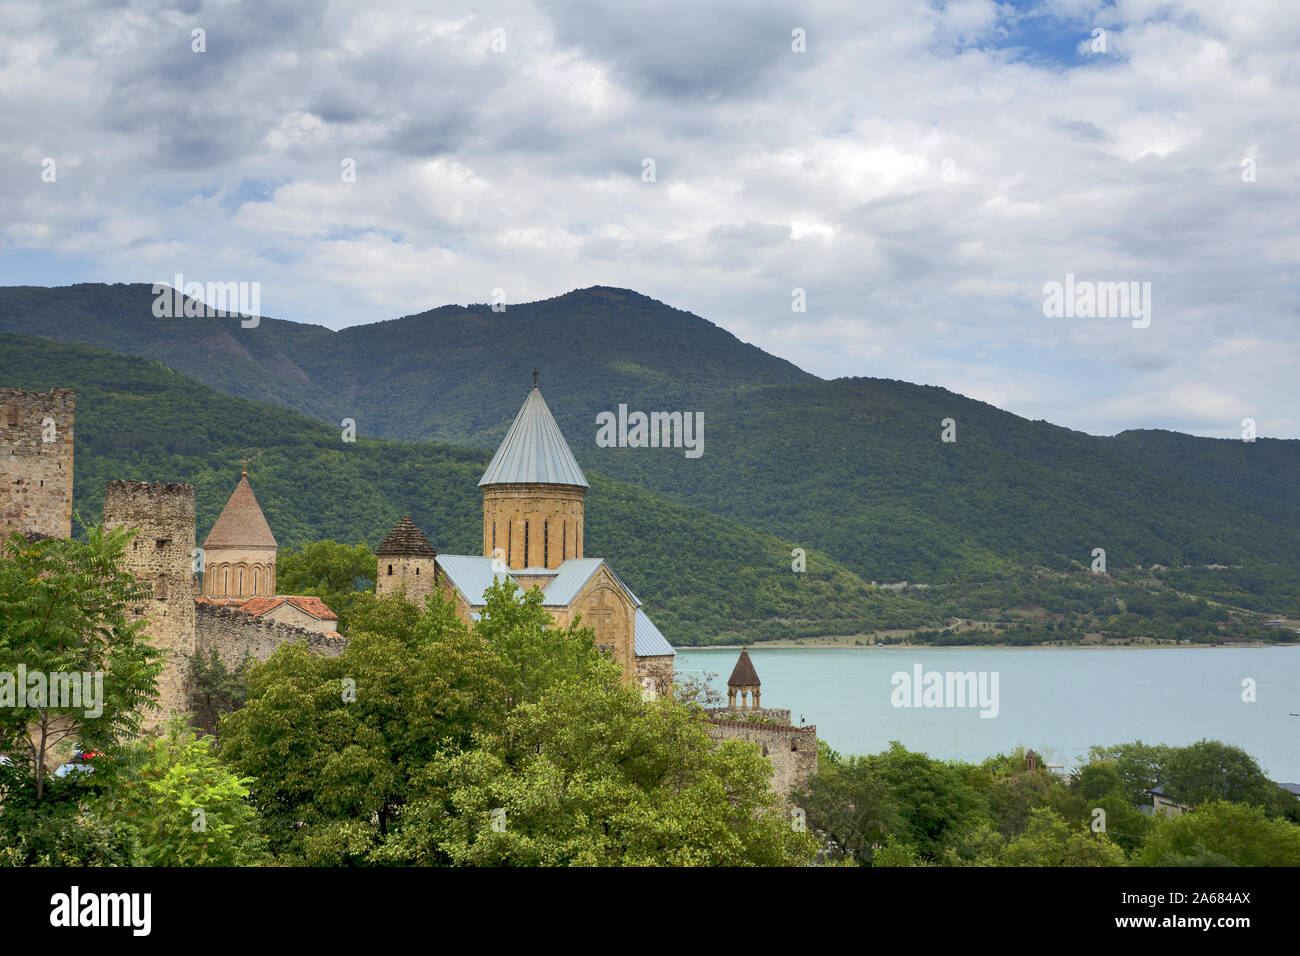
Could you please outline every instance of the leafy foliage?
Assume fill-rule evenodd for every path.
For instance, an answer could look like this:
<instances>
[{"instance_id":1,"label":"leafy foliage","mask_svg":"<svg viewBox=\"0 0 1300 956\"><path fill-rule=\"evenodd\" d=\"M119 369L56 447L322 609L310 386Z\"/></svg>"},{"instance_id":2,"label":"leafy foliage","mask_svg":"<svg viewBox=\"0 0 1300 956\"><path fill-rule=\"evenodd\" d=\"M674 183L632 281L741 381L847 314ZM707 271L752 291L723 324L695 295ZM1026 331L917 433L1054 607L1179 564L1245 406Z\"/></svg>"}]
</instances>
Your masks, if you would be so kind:
<instances>
[{"instance_id":1,"label":"leafy foliage","mask_svg":"<svg viewBox=\"0 0 1300 956\"><path fill-rule=\"evenodd\" d=\"M85 541L46 538L29 543L19 534L10 535L0 556L0 674L16 683L20 664L28 675L41 674L48 687L42 699L8 699L0 709L0 752L25 756L37 799L42 798L51 756L77 742L92 750L111 752L139 731L143 708L155 706L157 676L162 667L161 654L148 644L142 633L142 619L131 611L146 592L119 560L134 534L123 529L108 531L91 525ZM54 693L54 674L78 677L77 695ZM102 697L92 703L87 696Z\"/></svg>"}]
</instances>

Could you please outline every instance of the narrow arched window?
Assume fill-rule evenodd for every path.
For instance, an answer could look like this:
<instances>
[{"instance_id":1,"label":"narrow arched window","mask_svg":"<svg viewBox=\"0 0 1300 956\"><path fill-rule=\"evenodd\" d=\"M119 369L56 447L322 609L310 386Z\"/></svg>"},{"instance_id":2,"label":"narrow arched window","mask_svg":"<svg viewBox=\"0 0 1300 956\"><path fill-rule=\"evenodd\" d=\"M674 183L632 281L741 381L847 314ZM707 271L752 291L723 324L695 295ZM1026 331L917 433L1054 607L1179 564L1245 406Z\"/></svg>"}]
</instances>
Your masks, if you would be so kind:
<instances>
[{"instance_id":1,"label":"narrow arched window","mask_svg":"<svg viewBox=\"0 0 1300 956\"><path fill-rule=\"evenodd\" d=\"M562 524L562 561L567 559L567 522Z\"/></svg>"},{"instance_id":2,"label":"narrow arched window","mask_svg":"<svg viewBox=\"0 0 1300 956\"><path fill-rule=\"evenodd\" d=\"M531 566L529 559L529 521L525 520L524 524L525 526L523 563L525 567Z\"/></svg>"},{"instance_id":3,"label":"narrow arched window","mask_svg":"<svg viewBox=\"0 0 1300 956\"><path fill-rule=\"evenodd\" d=\"M392 577L393 573L393 567L390 563L387 568L387 575Z\"/></svg>"},{"instance_id":4,"label":"narrow arched window","mask_svg":"<svg viewBox=\"0 0 1300 956\"><path fill-rule=\"evenodd\" d=\"M549 566L549 522L544 520L543 531L543 566Z\"/></svg>"}]
</instances>

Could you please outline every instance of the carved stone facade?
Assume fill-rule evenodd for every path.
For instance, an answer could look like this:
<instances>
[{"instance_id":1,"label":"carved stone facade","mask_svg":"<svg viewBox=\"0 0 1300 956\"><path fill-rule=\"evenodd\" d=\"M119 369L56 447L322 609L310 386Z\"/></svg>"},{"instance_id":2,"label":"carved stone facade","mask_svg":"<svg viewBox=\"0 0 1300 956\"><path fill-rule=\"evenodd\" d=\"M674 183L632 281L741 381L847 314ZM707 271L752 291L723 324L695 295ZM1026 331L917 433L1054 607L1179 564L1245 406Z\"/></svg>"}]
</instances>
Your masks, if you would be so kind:
<instances>
[{"instance_id":1,"label":"carved stone facade","mask_svg":"<svg viewBox=\"0 0 1300 956\"><path fill-rule=\"evenodd\" d=\"M73 471L73 435L75 392L70 389L53 389L45 393L3 387L0 395L0 546L11 532L18 532L27 537L39 536L67 538L71 535Z\"/></svg>"},{"instance_id":2,"label":"carved stone facade","mask_svg":"<svg viewBox=\"0 0 1300 956\"><path fill-rule=\"evenodd\" d=\"M558 626L565 627L580 619L581 626L594 628L596 646L609 653L629 675L634 671L634 624L636 608L626 590L606 566L602 566L583 587L575 598L565 607L552 606L547 608L554 617Z\"/></svg>"}]
</instances>

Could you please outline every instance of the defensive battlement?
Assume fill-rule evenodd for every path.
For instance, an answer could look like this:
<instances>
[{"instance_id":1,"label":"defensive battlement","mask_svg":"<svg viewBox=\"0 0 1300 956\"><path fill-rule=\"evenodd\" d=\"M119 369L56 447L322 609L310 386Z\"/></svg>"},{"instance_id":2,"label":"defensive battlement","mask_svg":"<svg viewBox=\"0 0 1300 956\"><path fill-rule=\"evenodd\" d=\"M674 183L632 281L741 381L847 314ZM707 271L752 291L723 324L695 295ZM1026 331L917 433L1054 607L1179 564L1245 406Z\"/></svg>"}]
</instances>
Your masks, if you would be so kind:
<instances>
[{"instance_id":1,"label":"defensive battlement","mask_svg":"<svg viewBox=\"0 0 1300 956\"><path fill-rule=\"evenodd\" d=\"M197 644L198 650L204 654L215 649L222 661L229 667L237 666L244 659L267 660L281 646L288 643L304 643L310 651L332 657L340 655L347 646L347 639L341 636L329 636L288 623L259 618L233 607L202 602L195 604Z\"/></svg>"},{"instance_id":2,"label":"defensive battlement","mask_svg":"<svg viewBox=\"0 0 1300 956\"><path fill-rule=\"evenodd\" d=\"M176 482L154 482L143 480L119 479L106 482L106 502L109 497L134 499L142 497L160 501L175 499L194 501L195 495L195 485Z\"/></svg>"},{"instance_id":3,"label":"defensive battlement","mask_svg":"<svg viewBox=\"0 0 1300 956\"><path fill-rule=\"evenodd\" d=\"M776 733L805 733L816 737L816 725L805 725L795 726L787 724L742 721L716 717L710 717L709 722L719 727L768 731Z\"/></svg>"},{"instance_id":4,"label":"defensive battlement","mask_svg":"<svg viewBox=\"0 0 1300 956\"><path fill-rule=\"evenodd\" d=\"M770 785L773 791L788 799L790 794L802 789L818 769L816 725L793 726L786 724L749 722L710 715L707 719L707 732L712 739L719 741L731 739L741 740L756 746L761 754L772 766Z\"/></svg>"}]
</instances>

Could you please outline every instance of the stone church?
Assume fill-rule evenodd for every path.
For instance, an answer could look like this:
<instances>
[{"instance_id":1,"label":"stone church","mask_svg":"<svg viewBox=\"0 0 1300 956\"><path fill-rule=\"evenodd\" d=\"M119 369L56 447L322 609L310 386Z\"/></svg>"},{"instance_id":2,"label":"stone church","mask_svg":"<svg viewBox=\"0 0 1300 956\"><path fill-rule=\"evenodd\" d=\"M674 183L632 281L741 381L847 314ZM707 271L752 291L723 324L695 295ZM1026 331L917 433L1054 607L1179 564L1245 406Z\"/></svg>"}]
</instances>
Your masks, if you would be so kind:
<instances>
[{"instance_id":1,"label":"stone church","mask_svg":"<svg viewBox=\"0 0 1300 956\"><path fill-rule=\"evenodd\" d=\"M483 494L483 533L481 555L437 554L422 531L405 516L377 548L377 593L382 595L404 590L409 600L420 600L435 588L454 603L459 616L472 627L484 607L486 590L499 578L514 580L524 591L536 587L542 591L544 606L562 628L578 620L595 630L595 642L621 665L627 678L637 681L648 699L667 692L672 683L675 651L643 610L641 602L604 559L584 555L584 503L589 486L538 387L535 383L478 484Z\"/></svg>"}]
</instances>

